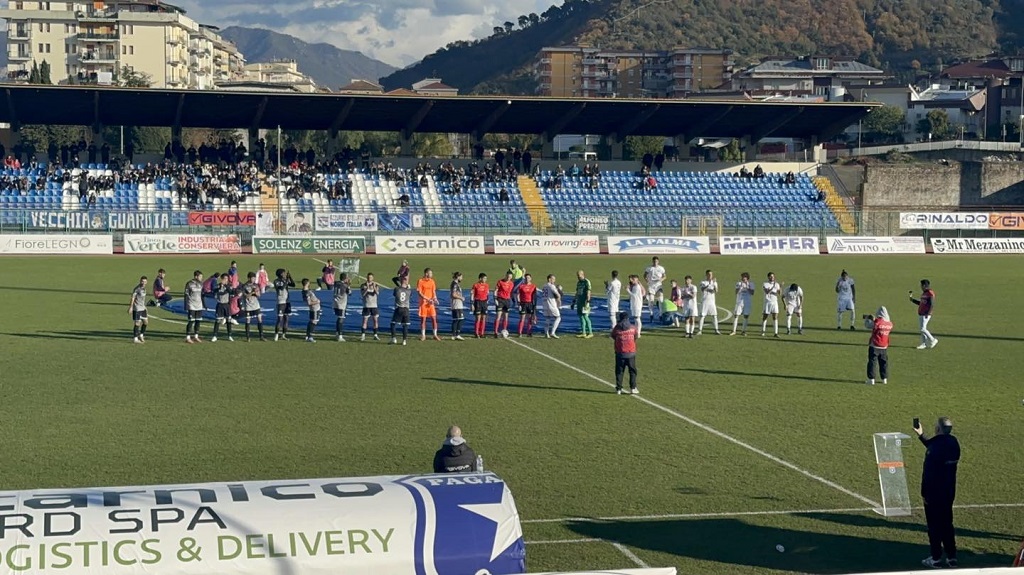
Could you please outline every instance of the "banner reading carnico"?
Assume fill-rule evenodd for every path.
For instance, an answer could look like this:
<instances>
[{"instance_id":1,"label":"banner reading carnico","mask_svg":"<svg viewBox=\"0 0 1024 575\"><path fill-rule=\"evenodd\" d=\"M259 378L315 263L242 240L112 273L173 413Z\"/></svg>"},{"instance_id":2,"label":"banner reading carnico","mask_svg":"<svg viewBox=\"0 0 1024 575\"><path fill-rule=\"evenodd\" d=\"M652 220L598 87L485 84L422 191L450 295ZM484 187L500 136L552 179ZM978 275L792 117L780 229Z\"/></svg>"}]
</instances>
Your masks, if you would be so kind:
<instances>
[{"instance_id":1,"label":"banner reading carnico","mask_svg":"<svg viewBox=\"0 0 1024 575\"><path fill-rule=\"evenodd\" d=\"M317 479L107 488L94 488L0 492L0 514L7 525L0 543L0 562L6 571L32 575L71 573L78 575L247 575L369 573L404 575L482 572L517 574L525 571L525 549L517 508L506 484L493 473Z\"/></svg>"},{"instance_id":2,"label":"banner reading carnico","mask_svg":"<svg viewBox=\"0 0 1024 575\"><path fill-rule=\"evenodd\" d=\"M113 253L113 241L111 235L92 234L5 234L0 236L0 254L48 254L71 255L109 255Z\"/></svg>"},{"instance_id":3,"label":"banner reading carnico","mask_svg":"<svg viewBox=\"0 0 1024 575\"><path fill-rule=\"evenodd\" d=\"M375 250L377 254L393 254L397 255L416 254L453 254L476 255L484 254L485 241L483 236L453 236L395 235L384 236L378 235L374 237Z\"/></svg>"},{"instance_id":4,"label":"banner reading carnico","mask_svg":"<svg viewBox=\"0 0 1024 575\"><path fill-rule=\"evenodd\" d=\"M600 238L596 235L572 236L565 235L533 236L499 235L493 237L494 254L600 254Z\"/></svg>"},{"instance_id":5,"label":"banner reading carnico","mask_svg":"<svg viewBox=\"0 0 1024 575\"><path fill-rule=\"evenodd\" d=\"M160 234L124 234L124 254L160 254L211 253L236 254L241 252L241 242L239 236L234 235Z\"/></svg>"}]
</instances>

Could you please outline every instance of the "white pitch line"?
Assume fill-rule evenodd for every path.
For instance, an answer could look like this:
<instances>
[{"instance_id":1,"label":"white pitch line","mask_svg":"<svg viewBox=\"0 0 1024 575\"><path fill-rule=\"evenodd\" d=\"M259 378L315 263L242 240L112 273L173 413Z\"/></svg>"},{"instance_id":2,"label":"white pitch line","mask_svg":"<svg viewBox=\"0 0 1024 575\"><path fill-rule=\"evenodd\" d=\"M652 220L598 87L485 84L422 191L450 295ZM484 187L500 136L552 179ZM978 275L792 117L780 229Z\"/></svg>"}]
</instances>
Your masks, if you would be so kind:
<instances>
[{"instance_id":1,"label":"white pitch line","mask_svg":"<svg viewBox=\"0 0 1024 575\"><path fill-rule=\"evenodd\" d=\"M630 397L718 437L748 450L774 462L854 498L875 508L882 507L879 503L829 480L734 437L691 418L681 413L638 395L631 395ZM611 388L615 387L613 383L594 375L541 351L513 339L508 339L512 343L539 355L569 369Z\"/></svg>"},{"instance_id":2,"label":"white pitch line","mask_svg":"<svg viewBox=\"0 0 1024 575\"><path fill-rule=\"evenodd\" d=\"M562 544L576 544L600 542L604 542L604 539L594 538L581 538L579 539L546 540L532 541L526 541L525 544L530 545L539 545Z\"/></svg>"},{"instance_id":3,"label":"white pitch line","mask_svg":"<svg viewBox=\"0 0 1024 575\"><path fill-rule=\"evenodd\" d=\"M862 507L858 508L803 509L795 510L782 510L692 513L615 516L588 518L589 517L571 517L521 520L521 524L543 524L577 522L596 522L686 519L761 516L837 513L853 513L874 511L875 507ZM1024 503L992 503L990 504L970 504L954 505L955 510L1024 508ZM923 510L924 507L911 507L912 510Z\"/></svg>"},{"instance_id":4,"label":"white pitch line","mask_svg":"<svg viewBox=\"0 0 1024 575\"><path fill-rule=\"evenodd\" d=\"M649 568L649 565L641 559L624 545L615 541L611 544L627 558L633 562L639 567L644 569Z\"/></svg>"}]
</instances>

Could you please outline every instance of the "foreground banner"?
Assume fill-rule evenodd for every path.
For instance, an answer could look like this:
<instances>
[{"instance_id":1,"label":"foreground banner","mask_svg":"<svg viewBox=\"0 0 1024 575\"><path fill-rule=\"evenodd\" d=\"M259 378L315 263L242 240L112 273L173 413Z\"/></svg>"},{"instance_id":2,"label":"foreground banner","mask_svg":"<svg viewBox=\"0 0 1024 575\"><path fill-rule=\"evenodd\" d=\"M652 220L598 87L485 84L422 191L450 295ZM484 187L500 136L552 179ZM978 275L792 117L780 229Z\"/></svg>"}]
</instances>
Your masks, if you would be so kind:
<instances>
[{"instance_id":1,"label":"foreground banner","mask_svg":"<svg viewBox=\"0 0 1024 575\"><path fill-rule=\"evenodd\" d=\"M207 235L185 234L124 234L124 254L200 254L204 253L215 254L236 254L241 252L241 242L238 235Z\"/></svg>"},{"instance_id":2,"label":"foreground banner","mask_svg":"<svg viewBox=\"0 0 1024 575\"><path fill-rule=\"evenodd\" d=\"M315 230L319 232L374 232L378 231L378 219L377 214L337 213L315 213Z\"/></svg>"},{"instance_id":3,"label":"foreground banner","mask_svg":"<svg viewBox=\"0 0 1024 575\"><path fill-rule=\"evenodd\" d=\"M417 235L383 236L373 236L376 254L393 254L397 255L416 254L447 254L480 255L484 254L485 246L484 236L427 236Z\"/></svg>"},{"instance_id":4,"label":"foreground banner","mask_svg":"<svg viewBox=\"0 0 1024 575\"><path fill-rule=\"evenodd\" d=\"M924 230L939 229L952 230L989 229L989 213L983 212L900 212L900 228L904 230Z\"/></svg>"},{"instance_id":5,"label":"foreground banner","mask_svg":"<svg viewBox=\"0 0 1024 575\"><path fill-rule=\"evenodd\" d=\"M563 235L541 236L517 236L502 235L493 237L494 254L600 254L600 236L575 236Z\"/></svg>"},{"instance_id":6,"label":"foreground banner","mask_svg":"<svg viewBox=\"0 0 1024 575\"><path fill-rule=\"evenodd\" d=\"M788 236L772 237L750 236L723 236L720 241L720 254L725 255L819 255L819 241L817 237L807 236Z\"/></svg>"},{"instance_id":7,"label":"foreground banner","mask_svg":"<svg viewBox=\"0 0 1024 575\"><path fill-rule=\"evenodd\" d=\"M710 242L708 237L679 237L671 236L649 237L621 236L608 236L607 240L608 254L710 254Z\"/></svg>"},{"instance_id":8,"label":"foreground banner","mask_svg":"<svg viewBox=\"0 0 1024 575\"><path fill-rule=\"evenodd\" d=\"M219 212L191 211L188 214L188 226L197 226L225 227L246 226L255 226L257 223L257 216L256 212L227 211Z\"/></svg>"},{"instance_id":9,"label":"foreground banner","mask_svg":"<svg viewBox=\"0 0 1024 575\"><path fill-rule=\"evenodd\" d=\"M1024 230L1024 212L1001 212L999 213L991 213L989 217L989 229L994 230Z\"/></svg>"},{"instance_id":10,"label":"foreground banner","mask_svg":"<svg viewBox=\"0 0 1024 575\"><path fill-rule=\"evenodd\" d=\"M332 236L318 236L297 238L293 237L257 237L253 238L252 248L254 254L268 253L295 254L363 254L366 250L366 239L362 237Z\"/></svg>"},{"instance_id":11,"label":"foreground banner","mask_svg":"<svg viewBox=\"0 0 1024 575\"><path fill-rule=\"evenodd\" d=\"M264 575L272 573L301 573L305 575L334 575L340 573L379 573L417 575L433 573L480 573L520 574L525 571L525 550L517 508L507 485L493 473L264 481L113 488L96 488L0 492L0 516L5 518L0 557L9 572L36 575L64 572L87 575Z\"/></svg>"},{"instance_id":12,"label":"foreground banner","mask_svg":"<svg viewBox=\"0 0 1024 575\"><path fill-rule=\"evenodd\" d=\"M829 254L922 254L926 253L924 238L919 236L877 237L833 237L826 237L827 250Z\"/></svg>"},{"instance_id":13,"label":"foreground banner","mask_svg":"<svg viewBox=\"0 0 1024 575\"><path fill-rule=\"evenodd\" d=\"M119 230L142 229L166 229L171 227L171 214L166 212L111 212L95 210L86 211L55 211L51 212L39 211L29 212L26 225L33 228L79 230Z\"/></svg>"},{"instance_id":14,"label":"foreground banner","mask_svg":"<svg viewBox=\"0 0 1024 575\"><path fill-rule=\"evenodd\" d=\"M0 236L0 254L20 254L24 255L39 254L82 255L108 255L113 254L113 241L111 235L93 235L69 234L55 235L5 234ZM4 523L0 513L0 527Z\"/></svg>"},{"instance_id":15,"label":"foreground banner","mask_svg":"<svg viewBox=\"0 0 1024 575\"><path fill-rule=\"evenodd\" d=\"M931 242L934 253L939 254L1024 254L1024 238L932 238Z\"/></svg>"}]
</instances>

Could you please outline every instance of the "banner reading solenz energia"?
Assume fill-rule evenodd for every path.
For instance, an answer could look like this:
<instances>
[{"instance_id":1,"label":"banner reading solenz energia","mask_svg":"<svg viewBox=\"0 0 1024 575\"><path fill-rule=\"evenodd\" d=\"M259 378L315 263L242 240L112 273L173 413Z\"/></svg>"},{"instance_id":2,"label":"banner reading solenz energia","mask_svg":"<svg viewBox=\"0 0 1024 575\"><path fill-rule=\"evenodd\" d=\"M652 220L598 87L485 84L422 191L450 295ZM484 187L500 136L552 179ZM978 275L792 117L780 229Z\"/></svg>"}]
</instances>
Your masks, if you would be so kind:
<instances>
[{"instance_id":1,"label":"banner reading solenz energia","mask_svg":"<svg viewBox=\"0 0 1024 575\"><path fill-rule=\"evenodd\" d=\"M4 571L33 575L56 573L119 575L238 575L370 573L421 575L444 573L524 573L525 549L516 505L505 483L492 473L267 481L113 488L94 488L0 492L0 561Z\"/></svg>"}]
</instances>

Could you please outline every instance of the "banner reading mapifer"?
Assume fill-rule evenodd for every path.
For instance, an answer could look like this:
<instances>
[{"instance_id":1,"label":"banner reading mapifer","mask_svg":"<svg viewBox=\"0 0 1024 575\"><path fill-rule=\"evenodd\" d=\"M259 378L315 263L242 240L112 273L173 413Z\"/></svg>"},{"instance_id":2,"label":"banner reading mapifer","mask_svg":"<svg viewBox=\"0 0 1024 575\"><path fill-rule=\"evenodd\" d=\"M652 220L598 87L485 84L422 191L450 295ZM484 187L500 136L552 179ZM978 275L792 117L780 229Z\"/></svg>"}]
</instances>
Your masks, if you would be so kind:
<instances>
[{"instance_id":1,"label":"banner reading mapifer","mask_svg":"<svg viewBox=\"0 0 1024 575\"><path fill-rule=\"evenodd\" d=\"M420 575L487 572L497 575L525 572L525 549L516 505L506 484L492 473L293 480L111 488L94 488L0 492L0 564L8 571L31 575L59 572L80 574L137 575L231 575L373 573Z\"/></svg>"}]
</instances>

